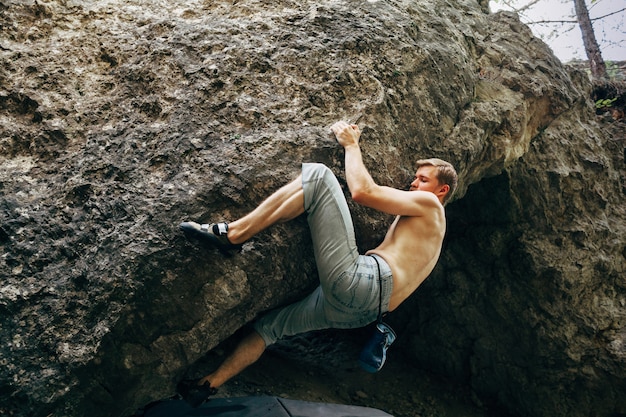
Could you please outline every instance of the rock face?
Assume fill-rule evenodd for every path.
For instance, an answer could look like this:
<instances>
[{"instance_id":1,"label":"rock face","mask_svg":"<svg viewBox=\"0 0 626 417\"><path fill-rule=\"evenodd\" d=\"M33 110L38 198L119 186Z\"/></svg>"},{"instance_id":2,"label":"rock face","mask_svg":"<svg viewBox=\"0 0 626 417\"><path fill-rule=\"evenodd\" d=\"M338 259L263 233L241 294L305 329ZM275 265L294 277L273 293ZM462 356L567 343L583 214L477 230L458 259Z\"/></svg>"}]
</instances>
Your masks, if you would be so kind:
<instances>
[{"instance_id":1,"label":"rock face","mask_svg":"<svg viewBox=\"0 0 626 417\"><path fill-rule=\"evenodd\" d=\"M391 317L400 336L398 342L419 365L467 384L482 403L522 416L626 416L626 239L624 138L605 133L594 121L587 80L580 72L569 72L512 14L490 14L475 1L258 1L0 1L0 216L1 414L35 416L129 415L138 406L169 394L190 365L259 313L302 296L316 284L315 268L304 218L269 229L244 246L243 253L226 261L216 252L188 243L176 228L181 220L236 219L298 173L301 161L325 162L342 178L343 151L329 135L328 126L340 118L360 123L366 165L379 183L404 188L419 157L438 156L456 164L462 182L455 201L448 205L449 231L441 261L425 285ZM365 250L383 236L390 217L353 205L358 240Z\"/></svg>"}]
</instances>

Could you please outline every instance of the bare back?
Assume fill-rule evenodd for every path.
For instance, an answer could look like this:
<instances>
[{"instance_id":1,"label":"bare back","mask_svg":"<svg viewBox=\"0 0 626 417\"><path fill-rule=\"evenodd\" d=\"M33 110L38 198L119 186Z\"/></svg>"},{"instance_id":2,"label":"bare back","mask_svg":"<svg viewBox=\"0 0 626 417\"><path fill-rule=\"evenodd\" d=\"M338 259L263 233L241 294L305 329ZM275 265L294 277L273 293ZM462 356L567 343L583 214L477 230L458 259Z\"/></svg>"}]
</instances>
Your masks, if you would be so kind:
<instances>
[{"instance_id":1,"label":"bare back","mask_svg":"<svg viewBox=\"0 0 626 417\"><path fill-rule=\"evenodd\" d=\"M367 252L367 254L376 254L382 257L389 265L393 274L393 290L389 306L391 312L417 289L433 270L440 255L446 227L446 221L443 206L439 205L431 208L421 217L397 216L388 231L383 242L378 247Z\"/></svg>"}]
</instances>

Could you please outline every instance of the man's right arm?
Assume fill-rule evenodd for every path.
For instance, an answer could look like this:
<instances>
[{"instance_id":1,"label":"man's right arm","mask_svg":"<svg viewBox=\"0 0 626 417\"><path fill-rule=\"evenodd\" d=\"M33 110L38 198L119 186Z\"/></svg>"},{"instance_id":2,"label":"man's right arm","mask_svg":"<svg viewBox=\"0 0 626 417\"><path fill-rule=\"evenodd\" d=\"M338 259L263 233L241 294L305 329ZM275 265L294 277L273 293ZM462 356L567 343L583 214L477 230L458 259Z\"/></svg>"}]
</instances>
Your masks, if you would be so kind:
<instances>
[{"instance_id":1,"label":"man's right arm","mask_svg":"<svg viewBox=\"0 0 626 417\"><path fill-rule=\"evenodd\" d=\"M364 164L359 144L360 132L357 126L342 122L337 122L331 128L335 134L339 143L345 148L345 166L346 178L353 200L359 204L390 214L408 216L423 216L431 209L440 207L439 201L433 193L422 191L404 191L389 187L376 184Z\"/></svg>"},{"instance_id":2,"label":"man's right arm","mask_svg":"<svg viewBox=\"0 0 626 417\"><path fill-rule=\"evenodd\" d=\"M345 153L345 164L346 180L352 195L353 199L361 193L376 185L364 164L359 144L361 132L357 125L351 125L343 121L338 121L330 127L336 137L338 142L344 147Z\"/></svg>"}]
</instances>

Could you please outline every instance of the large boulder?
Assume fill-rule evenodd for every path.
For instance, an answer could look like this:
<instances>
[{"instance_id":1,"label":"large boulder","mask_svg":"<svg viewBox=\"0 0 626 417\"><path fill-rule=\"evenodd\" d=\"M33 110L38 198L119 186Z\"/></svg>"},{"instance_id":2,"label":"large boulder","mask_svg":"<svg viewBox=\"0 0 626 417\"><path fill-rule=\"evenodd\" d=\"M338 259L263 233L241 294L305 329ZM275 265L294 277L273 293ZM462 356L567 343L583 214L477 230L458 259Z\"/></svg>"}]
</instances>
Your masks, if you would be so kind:
<instances>
[{"instance_id":1,"label":"large boulder","mask_svg":"<svg viewBox=\"0 0 626 417\"><path fill-rule=\"evenodd\" d=\"M125 416L142 404L170 394L189 366L259 313L302 296L316 285L316 271L304 218L269 229L244 246L243 253L227 260L217 252L188 243L176 228L180 220L232 220L244 214L299 172L300 162L324 162L342 178L343 153L327 129L340 118L361 124L365 163L378 183L404 188L419 157L437 156L454 162L462 179L455 201L448 205L449 231L441 261L430 279L392 318L401 336L397 344L413 354L416 364L469 384L477 400L525 416L625 415L626 411L626 277L623 138L607 135L594 123L588 82L581 72L568 72L541 41L511 14L491 14L475 1L210 1L11 1L0 1L0 185L0 245L2 249L0 297L0 411L7 415ZM352 205L359 244L366 250L382 238L390 217Z\"/></svg>"}]
</instances>

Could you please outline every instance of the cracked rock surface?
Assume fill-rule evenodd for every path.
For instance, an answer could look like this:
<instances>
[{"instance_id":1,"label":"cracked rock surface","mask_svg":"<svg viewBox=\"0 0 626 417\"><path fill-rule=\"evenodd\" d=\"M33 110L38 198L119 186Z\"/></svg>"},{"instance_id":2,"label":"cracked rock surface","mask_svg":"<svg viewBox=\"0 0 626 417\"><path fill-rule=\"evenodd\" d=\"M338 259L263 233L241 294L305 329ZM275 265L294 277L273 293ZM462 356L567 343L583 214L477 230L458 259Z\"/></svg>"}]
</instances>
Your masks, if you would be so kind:
<instances>
[{"instance_id":1,"label":"cracked rock surface","mask_svg":"<svg viewBox=\"0 0 626 417\"><path fill-rule=\"evenodd\" d=\"M491 14L475 0L286 1L0 0L0 414L18 416L124 416L150 401L172 395L177 381L192 372L208 372L214 349L263 311L300 298L317 285L315 265L304 218L275 226L244 245L242 253L226 260L216 251L188 242L176 228L180 221L232 220L243 215L298 173L301 162L324 162L343 180L343 152L327 128L339 118L361 125L364 161L377 182L403 189L414 172L414 162L421 157L437 156L455 163L461 179L457 196L448 206L448 234L440 262L430 278L390 319L399 337L394 348L413 367L460 385L476 407L525 416L626 416L626 240L624 130L606 129L595 119L587 76L565 66L510 13ZM391 218L351 203L359 247L369 249L383 237ZM410 399L421 386L407 381L389 384ZM360 388L348 399L357 402L374 396ZM420 398L419 415L446 415L424 405Z\"/></svg>"}]
</instances>

